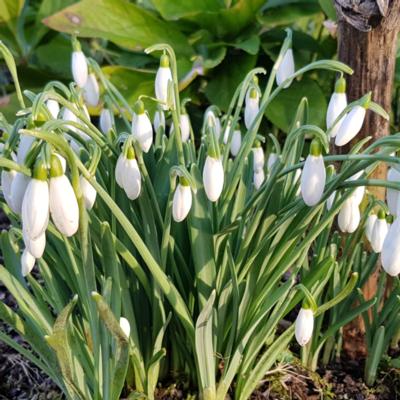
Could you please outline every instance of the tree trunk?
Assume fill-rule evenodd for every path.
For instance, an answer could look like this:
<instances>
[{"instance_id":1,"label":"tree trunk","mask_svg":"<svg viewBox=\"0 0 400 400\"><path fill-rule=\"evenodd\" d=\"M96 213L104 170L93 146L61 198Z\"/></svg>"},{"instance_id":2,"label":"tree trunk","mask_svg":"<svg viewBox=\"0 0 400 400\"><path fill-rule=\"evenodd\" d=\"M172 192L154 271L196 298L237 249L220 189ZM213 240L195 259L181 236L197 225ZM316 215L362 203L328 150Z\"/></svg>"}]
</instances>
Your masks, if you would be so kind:
<instances>
[{"instance_id":1,"label":"tree trunk","mask_svg":"<svg viewBox=\"0 0 400 400\"><path fill-rule=\"evenodd\" d=\"M338 56L339 60L349 65L354 71L353 76L347 76L347 94L349 102L358 99L368 92L372 91L372 100L382 106L389 113L391 109L391 104L398 32L400 27L400 0L335 0L335 4L338 18ZM374 140L389 134L389 122L375 113L368 111L362 130L352 144L332 150L339 154L346 154L353 145L363 137L372 136ZM365 348L362 340L358 340L364 331L361 318L345 330L345 346L350 356L357 357L365 353ZM376 294L379 265L362 290L366 299L372 298ZM373 178L386 178L386 166L382 165L374 172ZM382 188L368 188L377 197L384 200L386 191Z\"/></svg>"}]
</instances>

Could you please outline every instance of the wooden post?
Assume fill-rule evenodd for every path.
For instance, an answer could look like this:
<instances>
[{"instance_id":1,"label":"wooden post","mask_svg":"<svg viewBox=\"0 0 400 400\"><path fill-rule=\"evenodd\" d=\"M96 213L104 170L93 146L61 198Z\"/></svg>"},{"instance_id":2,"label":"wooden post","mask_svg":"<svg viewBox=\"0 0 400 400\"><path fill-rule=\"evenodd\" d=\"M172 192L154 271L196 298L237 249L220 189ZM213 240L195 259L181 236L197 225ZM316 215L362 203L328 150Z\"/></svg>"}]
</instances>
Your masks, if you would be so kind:
<instances>
[{"instance_id":1,"label":"wooden post","mask_svg":"<svg viewBox=\"0 0 400 400\"><path fill-rule=\"evenodd\" d=\"M400 0L366 0L362 1L348 0L334 0L338 18L338 59L347 64L354 70L354 74L347 78L347 93L349 102L358 99L371 90L373 101L381 105L388 113L391 109L391 104L396 55L397 39L400 27ZM368 111L362 130L355 140L359 141L361 137L372 136L374 140L389 134L389 122L375 113ZM350 356L358 357L366 352L362 340L357 340L363 334L363 325L360 319L348 327L345 337L345 346ZM366 300L371 298L376 294L379 265L367 282L363 290ZM386 166L382 165L373 173L373 178L386 178ZM385 190L381 188L368 188L378 198L385 200ZM344 147L332 149L333 152L346 154L354 144L354 142Z\"/></svg>"}]
</instances>

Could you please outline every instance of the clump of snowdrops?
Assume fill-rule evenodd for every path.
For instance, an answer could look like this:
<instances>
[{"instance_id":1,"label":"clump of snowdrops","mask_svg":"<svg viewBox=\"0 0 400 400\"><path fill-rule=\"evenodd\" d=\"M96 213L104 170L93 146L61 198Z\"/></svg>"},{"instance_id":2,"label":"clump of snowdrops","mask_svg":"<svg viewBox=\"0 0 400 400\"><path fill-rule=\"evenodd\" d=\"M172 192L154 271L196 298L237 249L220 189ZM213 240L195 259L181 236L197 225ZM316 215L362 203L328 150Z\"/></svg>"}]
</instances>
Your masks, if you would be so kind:
<instances>
[{"instance_id":1,"label":"clump of snowdrops","mask_svg":"<svg viewBox=\"0 0 400 400\"><path fill-rule=\"evenodd\" d=\"M366 186L381 185L392 189L390 202L397 208L398 178L378 182L367 178L380 162L391 163L393 177L400 160L393 154L400 145L400 135L381 139L360 152L365 140L346 155L328 156L330 138L342 146L358 134L366 112L386 113L367 96L347 106L344 75L353 71L338 61L319 60L295 71L290 30L272 70L252 69L241 82L224 117L214 105L205 110L202 129L194 132L178 89L177 69L174 51L167 45L155 45L145 51L160 55L160 66L155 77L155 98L140 97L132 108L97 65L83 54L77 41L73 41L72 70L74 81L68 87L59 82L49 82L41 93L21 92L12 56L4 45L0 46L14 79L21 108L13 125L1 117L3 209L11 221L11 228L0 237L5 266L0 268L0 278L19 304L15 311L0 302L0 317L31 344L31 352L0 332L0 337L39 366L61 387L69 399L119 399L122 393L154 398L157 382L181 376L205 399L224 399L232 386L235 399L247 399L269 370L285 361L282 357L295 339L301 347L303 363L315 369L322 349L324 363L339 353L340 328L373 305L374 299L352 308L357 290L367 278L363 266L374 267L378 255L366 253L359 245L356 252L338 250L364 224L374 251L381 251L383 267L391 275L399 274L400 262L397 212L390 211L395 219L390 228L385 223L390 212L386 205L370 197L367 212L380 208L376 221L359 211ZM340 76L329 106L326 131L307 123L308 99L302 99L284 144L259 128L269 103L295 80L316 69L327 69ZM98 124L94 124L86 106L101 108ZM152 119L145 106L155 102L157 109ZM258 76L267 74L266 88L260 87ZM334 231L337 214L339 227L346 235ZM294 323L290 316L293 309L297 316Z\"/></svg>"}]
</instances>

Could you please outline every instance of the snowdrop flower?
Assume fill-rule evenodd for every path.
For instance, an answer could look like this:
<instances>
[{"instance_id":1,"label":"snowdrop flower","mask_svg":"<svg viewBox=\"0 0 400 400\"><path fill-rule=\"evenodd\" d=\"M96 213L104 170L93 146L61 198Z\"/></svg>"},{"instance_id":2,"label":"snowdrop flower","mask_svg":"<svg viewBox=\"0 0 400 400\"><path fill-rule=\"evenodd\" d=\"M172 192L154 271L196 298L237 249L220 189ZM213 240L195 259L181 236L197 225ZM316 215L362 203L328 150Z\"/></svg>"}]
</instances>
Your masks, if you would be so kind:
<instances>
[{"instance_id":1,"label":"snowdrop flower","mask_svg":"<svg viewBox=\"0 0 400 400\"><path fill-rule=\"evenodd\" d=\"M359 208L355 201L353 197L348 197L350 198L346 199L341 208L338 215L338 225L340 229L343 233L353 233L357 228L359 224L361 218Z\"/></svg>"},{"instance_id":2,"label":"snowdrop flower","mask_svg":"<svg viewBox=\"0 0 400 400\"><path fill-rule=\"evenodd\" d=\"M22 165L25 161L25 159L31 148L33 143L34 143L35 139L33 136L23 134L21 135L20 136L20 141L17 152L17 162Z\"/></svg>"},{"instance_id":3,"label":"snowdrop flower","mask_svg":"<svg viewBox=\"0 0 400 400\"><path fill-rule=\"evenodd\" d=\"M310 340L312 336L314 324L314 318L313 311L309 308L303 308L303 306L300 310L295 322L295 336L297 341L300 346L305 346Z\"/></svg>"},{"instance_id":4,"label":"snowdrop flower","mask_svg":"<svg viewBox=\"0 0 400 400\"><path fill-rule=\"evenodd\" d=\"M372 231L370 243L372 248L375 253L380 253L382 249L384 240L387 234L388 230L388 224L387 224L385 212L381 209L378 214L378 217L374 224Z\"/></svg>"},{"instance_id":5,"label":"snowdrop flower","mask_svg":"<svg viewBox=\"0 0 400 400\"><path fill-rule=\"evenodd\" d=\"M326 203L326 207L328 211L331 209L334 202L336 196L336 192L333 192L328 198Z\"/></svg>"},{"instance_id":6,"label":"snowdrop flower","mask_svg":"<svg viewBox=\"0 0 400 400\"><path fill-rule=\"evenodd\" d=\"M192 195L191 188L188 181L184 177L180 177L179 182L177 186L173 197L172 214L173 218L176 222L180 222L184 220L187 216L190 211L192 204Z\"/></svg>"},{"instance_id":7,"label":"snowdrop flower","mask_svg":"<svg viewBox=\"0 0 400 400\"><path fill-rule=\"evenodd\" d=\"M120 317L119 323L122 330L127 338L131 337L130 336L130 325L129 321L125 318L124 317Z\"/></svg>"},{"instance_id":8,"label":"snowdrop flower","mask_svg":"<svg viewBox=\"0 0 400 400\"><path fill-rule=\"evenodd\" d=\"M346 80L342 77L337 80L335 87L335 90L330 99L327 111L326 117L326 121L327 129L331 129L330 133L330 137L333 138L335 137L344 119L344 115L334 127L333 124L338 116L343 112L347 105L347 99L345 91L346 89Z\"/></svg>"},{"instance_id":9,"label":"snowdrop flower","mask_svg":"<svg viewBox=\"0 0 400 400\"><path fill-rule=\"evenodd\" d=\"M83 96L86 104L87 104L94 107L98 105L99 101L100 92L98 83L95 75L92 71L87 77L86 83L84 84L83 89Z\"/></svg>"},{"instance_id":10,"label":"snowdrop flower","mask_svg":"<svg viewBox=\"0 0 400 400\"><path fill-rule=\"evenodd\" d=\"M47 170L43 160L39 159L36 164L34 169L33 178L30 180L25 192L22 205L22 222L24 233L28 238L34 240L41 236L47 228L49 217L49 186L47 180Z\"/></svg>"},{"instance_id":11,"label":"snowdrop flower","mask_svg":"<svg viewBox=\"0 0 400 400\"><path fill-rule=\"evenodd\" d=\"M151 122L148 116L145 112L143 101L138 100L135 106L135 110L132 121L132 134L134 138L138 141L142 150L146 153L148 152L152 144L153 140L153 130Z\"/></svg>"},{"instance_id":12,"label":"snowdrop flower","mask_svg":"<svg viewBox=\"0 0 400 400\"><path fill-rule=\"evenodd\" d=\"M214 157L210 155L207 155L203 171L203 183L206 194L209 200L213 202L217 201L220 196L221 195L224 183L224 172L222 162L222 160Z\"/></svg>"},{"instance_id":13,"label":"snowdrop flower","mask_svg":"<svg viewBox=\"0 0 400 400\"><path fill-rule=\"evenodd\" d=\"M244 119L245 125L247 129L251 129L250 128L259 110L259 93L255 87L253 87L248 90L249 94L250 95L246 96L246 101L244 115Z\"/></svg>"},{"instance_id":14,"label":"snowdrop flower","mask_svg":"<svg viewBox=\"0 0 400 400\"><path fill-rule=\"evenodd\" d=\"M117 163L116 172L116 180L119 185L123 188L127 196L130 200L134 200L138 198L140 194L141 190L141 176L137 161L135 157L135 154L132 146L130 146L127 151L127 155L121 154L120 158Z\"/></svg>"},{"instance_id":15,"label":"snowdrop flower","mask_svg":"<svg viewBox=\"0 0 400 400\"><path fill-rule=\"evenodd\" d=\"M326 172L319 142L315 140L311 144L310 153L307 157L302 172L300 185L302 197L306 205L313 206L319 202L323 194L326 180Z\"/></svg>"},{"instance_id":16,"label":"snowdrop flower","mask_svg":"<svg viewBox=\"0 0 400 400\"><path fill-rule=\"evenodd\" d=\"M180 129L182 142L184 143L188 141L190 137L190 132L191 126L189 117L187 113L183 112L180 116ZM174 126L173 121L170 128L170 134L171 136L174 131Z\"/></svg>"},{"instance_id":17,"label":"snowdrop flower","mask_svg":"<svg viewBox=\"0 0 400 400\"><path fill-rule=\"evenodd\" d=\"M67 177L63 174L61 162L57 156L53 155L51 157L50 179L49 192L49 205L51 217L56 228L64 235L68 237L72 236L77 232L79 225L79 209L77 200L71 184Z\"/></svg>"},{"instance_id":18,"label":"snowdrop flower","mask_svg":"<svg viewBox=\"0 0 400 400\"><path fill-rule=\"evenodd\" d=\"M60 162L62 167L63 173L65 173L67 164L66 159L64 157L57 153L54 153L58 158Z\"/></svg>"},{"instance_id":19,"label":"snowdrop flower","mask_svg":"<svg viewBox=\"0 0 400 400\"><path fill-rule=\"evenodd\" d=\"M75 48L72 54L72 60L71 65L73 78L77 85L81 88L85 86L88 76L88 67L86 58L83 52L81 51L79 43L77 41L73 44Z\"/></svg>"},{"instance_id":20,"label":"snowdrop flower","mask_svg":"<svg viewBox=\"0 0 400 400\"><path fill-rule=\"evenodd\" d=\"M360 205L364 196L365 191L365 187L363 186L358 186L354 191L352 195L351 195L355 203L355 204ZM357 173L346 180L349 181L355 181L359 179L364 172L364 170L362 170Z\"/></svg>"},{"instance_id":21,"label":"snowdrop flower","mask_svg":"<svg viewBox=\"0 0 400 400\"><path fill-rule=\"evenodd\" d=\"M12 202L11 191L12 183L17 173L13 170L8 171L4 169L3 169L1 173L1 182L2 192L5 200L7 204L10 208L14 208L12 206Z\"/></svg>"},{"instance_id":22,"label":"snowdrop flower","mask_svg":"<svg viewBox=\"0 0 400 400\"><path fill-rule=\"evenodd\" d=\"M238 126L234 131L232 135L232 139L231 144L230 151L233 157L237 156L238 152L239 153L241 145L241 132Z\"/></svg>"},{"instance_id":23,"label":"snowdrop flower","mask_svg":"<svg viewBox=\"0 0 400 400\"><path fill-rule=\"evenodd\" d=\"M374 226L375 223L377 219L377 215L375 214L370 214L367 218L365 225L365 234L369 242L371 242L372 234Z\"/></svg>"},{"instance_id":24,"label":"snowdrop flower","mask_svg":"<svg viewBox=\"0 0 400 400\"><path fill-rule=\"evenodd\" d=\"M210 129L213 128L215 133L216 138L219 139L219 138L221 134L221 122L219 117L212 110L208 110L205 114L205 122L206 124Z\"/></svg>"},{"instance_id":25,"label":"snowdrop flower","mask_svg":"<svg viewBox=\"0 0 400 400\"><path fill-rule=\"evenodd\" d=\"M367 97L362 105L357 105L351 109L351 110L344 118L337 132L335 139L335 145L339 146L343 146L350 142L354 137L358 134L362 127L367 109L371 98Z\"/></svg>"},{"instance_id":26,"label":"snowdrop flower","mask_svg":"<svg viewBox=\"0 0 400 400\"><path fill-rule=\"evenodd\" d=\"M52 99L50 99L46 101L46 106L51 115L54 119L57 119L60 109L60 107L57 101Z\"/></svg>"},{"instance_id":27,"label":"snowdrop flower","mask_svg":"<svg viewBox=\"0 0 400 400\"><path fill-rule=\"evenodd\" d=\"M392 215L398 215L398 211L399 191L396 190L391 188L387 188L386 191L386 196L389 210ZM395 169L396 168L391 167L388 169L387 176L387 180L393 182L399 182L400 184L400 172Z\"/></svg>"},{"instance_id":28,"label":"snowdrop flower","mask_svg":"<svg viewBox=\"0 0 400 400\"><path fill-rule=\"evenodd\" d=\"M156 98L164 103L168 103L168 90L169 82L172 82L172 75L171 70L169 64L169 57L165 54L163 54L160 59L160 65L157 71L155 82L155 90ZM163 104L162 107L165 111L169 108L167 104Z\"/></svg>"},{"instance_id":29,"label":"snowdrop flower","mask_svg":"<svg viewBox=\"0 0 400 400\"><path fill-rule=\"evenodd\" d=\"M165 124L166 126L165 119L165 115L163 110L161 109L163 108L158 108L154 115L153 125L154 127L155 132L159 132L160 129L162 129L162 132L165 132Z\"/></svg>"},{"instance_id":30,"label":"snowdrop flower","mask_svg":"<svg viewBox=\"0 0 400 400\"><path fill-rule=\"evenodd\" d=\"M113 125L113 115L111 111L107 108L103 108L100 114L99 122L100 130L105 134L106 134L112 129Z\"/></svg>"},{"instance_id":31,"label":"snowdrop flower","mask_svg":"<svg viewBox=\"0 0 400 400\"><path fill-rule=\"evenodd\" d=\"M21 259L21 272L24 277L28 275L31 271L33 268L35 264L35 258L29 253L27 249L25 249L22 254Z\"/></svg>"},{"instance_id":32,"label":"snowdrop flower","mask_svg":"<svg viewBox=\"0 0 400 400\"><path fill-rule=\"evenodd\" d=\"M228 143L230 133L231 129L231 120L228 120L227 123L225 130L224 129L223 143L226 144Z\"/></svg>"},{"instance_id":33,"label":"snowdrop flower","mask_svg":"<svg viewBox=\"0 0 400 400\"><path fill-rule=\"evenodd\" d=\"M36 259L37 259L41 258L44 252L46 244L46 235L45 231L39 236L37 238L33 239L28 236L24 229L23 230L23 238L26 248L27 251Z\"/></svg>"},{"instance_id":34,"label":"snowdrop flower","mask_svg":"<svg viewBox=\"0 0 400 400\"><path fill-rule=\"evenodd\" d=\"M256 190L258 190L261 186L265 179L265 174L263 169L258 169L260 170L255 171L253 177L253 182Z\"/></svg>"},{"instance_id":35,"label":"snowdrop flower","mask_svg":"<svg viewBox=\"0 0 400 400\"><path fill-rule=\"evenodd\" d=\"M15 213L20 214L22 210L22 204L25 192L29 182L30 178L25 175L21 173L17 172L12 182L11 187L11 208Z\"/></svg>"},{"instance_id":36,"label":"snowdrop flower","mask_svg":"<svg viewBox=\"0 0 400 400\"><path fill-rule=\"evenodd\" d=\"M267 170L270 172L275 164L279 159L279 155L275 153L270 153L268 157L267 164Z\"/></svg>"},{"instance_id":37,"label":"snowdrop flower","mask_svg":"<svg viewBox=\"0 0 400 400\"><path fill-rule=\"evenodd\" d=\"M85 178L81 175L79 178L79 180L84 200L86 210L91 210L94 204L96 199L97 193L95 189L86 178Z\"/></svg>"},{"instance_id":38,"label":"snowdrop flower","mask_svg":"<svg viewBox=\"0 0 400 400\"><path fill-rule=\"evenodd\" d=\"M252 150L253 152L253 167L254 171L257 171L264 168L265 160L263 147L262 149L260 141L256 141L255 146Z\"/></svg>"},{"instance_id":39,"label":"snowdrop flower","mask_svg":"<svg viewBox=\"0 0 400 400\"><path fill-rule=\"evenodd\" d=\"M381 260L383 269L391 276L397 276L400 272L400 218L396 218L392 224L386 236L382 247L381 256Z\"/></svg>"},{"instance_id":40,"label":"snowdrop flower","mask_svg":"<svg viewBox=\"0 0 400 400\"><path fill-rule=\"evenodd\" d=\"M285 53L276 73L276 82L278 86L280 85L287 79L292 75L294 74L295 70L293 52L291 48L288 48ZM292 82L290 81L284 85L283 88L288 88Z\"/></svg>"}]
</instances>

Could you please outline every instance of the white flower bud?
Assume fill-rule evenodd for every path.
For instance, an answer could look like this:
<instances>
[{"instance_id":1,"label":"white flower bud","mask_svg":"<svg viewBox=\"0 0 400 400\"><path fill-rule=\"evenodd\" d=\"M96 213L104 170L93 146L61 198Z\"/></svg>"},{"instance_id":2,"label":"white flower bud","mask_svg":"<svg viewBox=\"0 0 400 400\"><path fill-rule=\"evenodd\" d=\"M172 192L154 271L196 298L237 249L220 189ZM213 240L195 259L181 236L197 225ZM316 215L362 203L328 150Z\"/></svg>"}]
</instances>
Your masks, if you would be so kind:
<instances>
[{"instance_id":1,"label":"white flower bud","mask_svg":"<svg viewBox=\"0 0 400 400\"><path fill-rule=\"evenodd\" d=\"M255 147L252 149L253 153L253 167L254 171L257 171L264 168L265 160L264 151L262 147L260 145L259 147Z\"/></svg>"},{"instance_id":2,"label":"white flower bud","mask_svg":"<svg viewBox=\"0 0 400 400\"><path fill-rule=\"evenodd\" d=\"M253 177L253 182L256 190L258 190L261 186L265 179L265 174L263 169L258 169L260 170L255 171Z\"/></svg>"},{"instance_id":3,"label":"white flower bud","mask_svg":"<svg viewBox=\"0 0 400 400\"><path fill-rule=\"evenodd\" d=\"M141 176L139 168L136 159L132 159L126 158L123 162L123 169L122 180L123 188L127 196L130 200L134 200L138 198L140 194L141 190Z\"/></svg>"},{"instance_id":4,"label":"white flower bud","mask_svg":"<svg viewBox=\"0 0 400 400\"><path fill-rule=\"evenodd\" d=\"M241 132L239 129L235 129L233 133L232 138L230 151L233 157L234 157L239 153L241 145Z\"/></svg>"},{"instance_id":5,"label":"white flower bud","mask_svg":"<svg viewBox=\"0 0 400 400\"><path fill-rule=\"evenodd\" d=\"M399 191L396 190L391 188L387 188L386 191L386 196L389 210L392 215L398 215L398 207L399 195ZM388 169L387 176L387 180L391 182L399 182L400 184L400 172L395 169L395 168L392 167Z\"/></svg>"},{"instance_id":6,"label":"white flower bud","mask_svg":"<svg viewBox=\"0 0 400 400\"><path fill-rule=\"evenodd\" d=\"M72 72L73 78L77 85L82 88L85 86L88 76L88 68L86 58L83 52L81 51L73 51L72 56L72 64L71 62Z\"/></svg>"},{"instance_id":7,"label":"white flower bud","mask_svg":"<svg viewBox=\"0 0 400 400\"><path fill-rule=\"evenodd\" d=\"M268 172L271 172L272 169L275 164L279 159L279 155L275 153L270 153L267 160L267 168Z\"/></svg>"},{"instance_id":8,"label":"white flower bud","mask_svg":"<svg viewBox=\"0 0 400 400\"><path fill-rule=\"evenodd\" d=\"M331 96L327 111L326 120L327 129L331 128L333 124L336 119L347 106L347 98L345 93L338 93L334 92ZM335 137L345 117L343 116L338 122L332 129L330 133L330 137L333 138Z\"/></svg>"},{"instance_id":9,"label":"white flower bud","mask_svg":"<svg viewBox=\"0 0 400 400\"><path fill-rule=\"evenodd\" d=\"M131 330L129 321L125 318L124 317L120 317L120 319L119 323L122 330L127 338L131 337L130 336L130 330Z\"/></svg>"},{"instance_id":10,"label":"white flower bud","mask_svg":"<svg viewBox=\"0 0 400 400\"><path fill-rule=\"evenodd\" d=\"M46 105L51 115L54 119L57 119L60 109L60 107L57 101L52 99L50 99L46 101Z\"/></svg>"},{"instance_id":11,"label":"white flower bud","mask_svg":"<svg viewBox=\"0 0 400 400\"><path fill-rule=\"evenodd\" d=\"M322 155L321 156L319 146L316 142L311 144L311 149L310 153L307 157L302 171L300 187L301 189L301 194L304 201L308 206L314 206L321 200L325 186L326 178L326 174L324 162Z\"/></svg>"},{"instance_id":12,"label":"white flower bud","mask_svg":"<svg viewBox=\"0 0 400 400\"><path fill-rule=\"evenodd\" d=\"M161 128L164 133L165 131L165 125L166 125L165 120L165 116L164 112L161 109L157 109L157 110L154 115L153 125L154 127L155 132L158 132Z\"/></svg>"},{"instance_id":13,"label":"white flower bud","mask_svg":"<svg viewBox=\"0 0 400 400\"><path fill-rule=\"evenodd\" d=\"M98 105L99 101L100 93L99 86L96 77L94 73L90 73L87 78L86 82L83 88L83 96L86 104L87 104L94 107Z\"/></svg>"},{"instance_id":14,"label":"white flower bud","mask_svg":"<svg viewBox=\"0 0 400 400\"><path fill-rule=\"evenodd\" d=\"M169 59L167 55L163 55L160 60L160 66L157 71L155 81L155 90L156 98L162 102L167 103L168 99L168 90L169 82L172 82L172 75L171 70L169 66ZM162 107L166 111L168 108L167 104L163 104Z\"/></svg>"},{"instance_id":15,"label":"white flower bud","mask_svg":"<svg viewBox=\"0 0 400 400\"><path fill-rule=\"evenodd\" d=\"M189 140L190 136L190 131L191 127L190 120L188 114L181 114L180 117L180 124L181 138L183 143L187 142ZM174 126L173 121L170 128L170 137L174 131Z\"/></svg>"},{"instance_id":16,"label":"white flower bud","mask_svg":"<svg viewBox=\"0 0 400 400\"><path fill-rule=\"evenodd\" d=\"M12 182L11 187L11 208L15 213L20 214L22 209L22 204L25 192L29 182L30 178L25 175L21 173L17 172Z\"/></svg>"},{"instance_id":17,"label":"white flower bud","mask_svg":"<svg viewBox=\"0 0 400 400\"><path fill-rule=\"evenodd\" d=\"M383 269L391 276L397 276L400 272L400 218L396 218L394 222L392 223L383 243L381 254L381 260Z\"/></svg>"},{"instance_id":18,"label":"white flower bud","mask_svg":"<svg viewBox=\"0 0 400 400\"><path fill-rule=\"evenodd\" d=\"M364 107L357 105L345 116L343 122L342 122L335 138L335 145L339 146L343 146L350 142L360 131L364 121L366 110Z\"/></svg>"},{"instance_id":19,"label":"white flower bud","mask_svg":"<svg viewBox=\"0 0 400 400\"><path fill-rule=\"evenodd\" d=\"M224 183L224 172L221 158L220 160L207 155L203 171L203 183L206 194L209 200L213 202L217 201L220 196L221 195Z\"/></svg>"},{"instance_id":20,"label":"white flower bud","mask_svg":"<svg viewBox=\"0 0 400 400\"><path fill-rule=\"evenodd\" d=\"M151 122L149 118L145 112L144 113L144 108L143 103L139 102L141 103L137 108L137 113L135 112L133 116L132 123L132 134L134 138L138 141L140 145L142 150L146 153L148 152L153 142L153 130Z\"/></svg>"},{"instance_id":21,"label":"white flower bud","mask_svg":"<svg viewBox=\"0 0 400 400\"><path fill-rule=\"evenodd\" d=\"M244 119L245 125L247 129L251 129L250 128L257 115L259 111L259 94L257 90L258 89L252 88L248 90L249 95L247 96L246 97L246 101L244 115Z\"/></svg>"},{"instance_id":22,"label":"white flower bud","mask_svg":"<svg viewBox=\"0 0 400 400\"><path fill-rule=\"evenodd\" d=\"M180 222L184 220L187 216L190 211L192 204L192 194L190 186L179 183L176 188L173 198L172 213L173 218L176 222Z\"/></svg>"},{"instance_id":23,"label":"white flower bud","mask_svg":"<svg viewBox=\"0 0 400 400\"><path fill-rule=\"evenodd\" d=\"M35 264L35 258L29 253L27 249L25 249L22 254L21 259L21 270L22 276L26 276L30 273L33 268Z\"/></svg>"},{"instance_id":24,"label":"white flower bud","mask_svg":"<svg viewBox=\"0 0 400 400\"><path fill-rule=\"evenodd\" d=\"M310 309L301 308L295 322L295 336L297 341L300 346L305 346L310 340L312 336L314 325L314 318L313 311Z\"/></svg>"},{"instance_id":25,"label":"white flower bud","mask_svg":"<svg viewBox=\"0 0 400 400\"><path fill-rule=\"evenodd\" d=\"M11 191L12 183L17 173L13 170L8 171L4 169L3 169L1 173L1 182L2 192L5 200L7 204L11 209L13 208L12 203Z\"/></svg>"},{"instance_id":26,"label":"white flower bud","mask_svg":"<svg viewBox=\"0 0 400 400\"><path fill-rule=\"evenodd\" d=\"M208 110L205 115L205 120L208 127L213 127L214 129L216 138L219 139L219 138L221 134L221 123L219 117L218 118L212 110Z\"/></svg>"},{"instance_id":27,"label":"white flower bud","mask_svg":"<svg viewBox=\"0 0 400 400\"><path fill-rule=\"evenodd\" d=\"M105 108L103 108L100 114L99 122L100 130L105 134L106 134L112 129L113 125L113 117L112 113L109 109Z\"/></svg>"},{"instance_id":28,"label":"white flower bud","mask_svg":"<svg viewBox=\"0 0 400 400\"><path fill-rule=\"evenodd\" d=\"M375 223L377 219L377 215L375 214L370 214L367 219L365 225L365 234L369 242L371 242L372 234L374 226Z\"/></svg>"},{"instance_id":29,"label":"white flower bud","mask_svg":"<svg viewBox=\"0 0 400 400\"><path fill-rule=\"evenodd\" d=\"M388 232L388 225L386 221L384 213L383 212L378 215L378 219L375 222L372 231L370 243L372 248L375 253L380 253L382 250L384 240Z\"/></svg>"},{"instance_id":30,"label":"white flower bud","mask_svg":"<svg viewBox=\"0 0 400 400\"><path fill-rule=\"evenodd\" d=\"M360 220L360 213L358 205L354 201L353 197L348 197L343 204L339 212L338 219L338 225L341 231L345 233L353 233L357 228L359 224Z\"/></svg>"},{"instance_id":31,"label":"white flower bud","mask_svg":"<svg viewBox=\"0 0 400 400\"><path fill-rule=\"evenodd\" d=\"M294 61L293 52L291 48L289 48L284 55L282 61L277 70L276 77L276 81L278 86L280 85L287 79L292 75L294 74L295 70L295 66ZM284 85L283 88L288 88L292 82L290 81Z\"/></svg>"},{"instance_id":32,"label":"white flower bud","mask_svg":"<svg viewBox=\"0 0 400 400\"><path fill-rule=\"evenodd\" d=\"M91 210L94 204L96 199L97 193L95 189L86 178L85 178L81 175L79 178L81 188L84 200L86 210Z\"/></svg>"}]
</instances>

